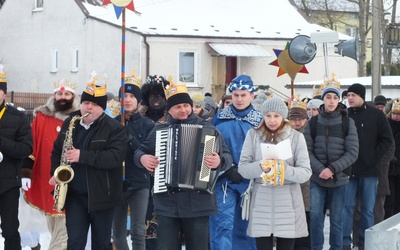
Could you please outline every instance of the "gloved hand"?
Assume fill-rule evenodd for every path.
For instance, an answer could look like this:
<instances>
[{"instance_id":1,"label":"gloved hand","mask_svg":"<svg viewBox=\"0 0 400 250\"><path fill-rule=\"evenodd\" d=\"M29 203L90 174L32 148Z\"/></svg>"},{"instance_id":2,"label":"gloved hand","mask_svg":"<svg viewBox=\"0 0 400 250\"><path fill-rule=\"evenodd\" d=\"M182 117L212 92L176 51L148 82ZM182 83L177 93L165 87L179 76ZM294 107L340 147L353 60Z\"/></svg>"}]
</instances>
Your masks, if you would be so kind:
<instances>
[{"instance_id":1,"label":"gloved hand","mask_svg":"<svg viewBox=\"0 0 400 250\"><path fill-rule=\"evenodd\" d=\"M29 178L23 178L21 179L22 185L22 189L26 191L28 191L30 189L31 185L31 179Z\"/></svg>"},{"instance_id":2,"label":"gloved hand","mask_svg":"<svg viewBox=\"0 0 400 250\"><path fill-rule=\"evenodd\" d=\"M242 181L243 179L243 177L238 173L238 169L237 167L233 167L229 172L228 174L228 178L234 183L238 183Z\"/></svg>"}]
</instances>

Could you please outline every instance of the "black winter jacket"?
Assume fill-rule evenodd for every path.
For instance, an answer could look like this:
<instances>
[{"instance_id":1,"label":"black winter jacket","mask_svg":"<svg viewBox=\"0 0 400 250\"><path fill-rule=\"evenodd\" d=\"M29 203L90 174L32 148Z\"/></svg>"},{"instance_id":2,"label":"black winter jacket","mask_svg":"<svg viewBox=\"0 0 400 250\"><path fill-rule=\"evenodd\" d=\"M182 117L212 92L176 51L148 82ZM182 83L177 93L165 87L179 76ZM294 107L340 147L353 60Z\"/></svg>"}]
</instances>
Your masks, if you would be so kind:
<instances>
[{"instance_id":1,"label":"black winter jacket","mask_svg":"<svg viewBox=\"0 0 400 250\"><path fill-rule=\"evenodd\" d=\"M382 172L382 162L388 161L386 159L391 159L394 151L394 142L392 132L387 119L384 113L376 108L368 105L365 102L361 107L353 108L348 108L349 116L354 120L357 130L359 141L359 155L357 160L352 167L352 177L365 177L380 176Z\"/></svg>"},{"instance_id":2,"label":"black winter jacket","mask_svg":"<svg viewBox=\"0 0 400 250\"><path fill-rule=\"evenodd\" d=\"M150 189L150 175L149 171L141 166L136 165L133 159L134 153L144 141L148 136L156 124L149 118L145 117L138 113L134 114L130 115L128 119L125 119L125 126L128 138L128 148L125 159L125 184L127 189L130 190L145 188ZM120 121L120 115L116 119Z\"/></svg>"},{"instance_id":3,"label":"black winter jacket","mask_svg":"<svg viewBox=\"0 0 400 250\"><path fill-rule=\"evenodd\" d=\"M388 174L391 175L399 175L400 173L400 121L396 121L389 118L389 122L393 133L395 144L395 149L394 156L391 160Z\"/></svg>"},{"instance_id":4,"label":"black winter jacket","mask_svg":"<svg viewBox=\"0 0 400 250\"><path fill-rule=\"evenodd\" d=\"M337 110L333 112L325 112L325 108L322 104L319 110L315 139L312 138L309 123L306 125L304 134L305 136L309 153L312 172L311 180L324 187L337 187L347 184L349 181L348 175L342 172L345 169L351 166L356 160L358 156L359 148L358 138L356 128L353 120L349 117L349 125L347 135L344 133L342 123L342 113L348 114L346 108L343 104L339 103ZM319 178L320 173L327 167L333 172L335 178L326 180Z\"/></svg>"},{"instance_id":5,"label":"black winter jacket","mask_svg":"<svg viewBox=\"0 0 400 250\"><path fill-rule=\"evenodd\" d=\"M75 128L73 132L73 143L75 148L80 149L80 153L79 162L71 165L75 173L75 177L69 184L67 196L71 194L88 195L88 205L89 211L108 209L117 206L122 200L122 186L123 182L122 173L122 163L125 158L128 142L124 127L116 120L103 113L87 130L80 125L79 121L75 121ZM64 121L62 128L54 144L51 159L52 166L50 175L53 176L55 170L60 164L61 157L65 136L72 116L77 115L81 115L79 111L71 113L71 116ZM79 143L77 139L80 133L86 133L84 138Z\"/></svg>"},{"instance_id":6,"label":"black winter jacket","mask_svg":"<svg viewBox=\"0 0 400 250\"><path fill-rule=\"evenodd\" d=\"M33 150L33 142L31 130L28 120L24 114L8 104L6 108L0 120L0 151L3 155L3 159L0 163L0 195L13 188L21 187L21 172L22 160L30 155ZM0 105L0 110L2 110L6 102Z\"/></svg>"},{"instance_id":7,"label":"black winter jacket","mask_svg":"<svg viewBox=\"0 0 400 250\"><path fill-rule=\"evenodd\" d=\"M218 209L215 193L211 194L207 192L202 192L191 190L185 190L181 190L176 192L157 193L153 195L154 203L155 213L162 216L178 218L188 218L193 217L206 216L217 213ZM174 124L197 124L209 126L214 126L202 119L196 116L192 113L187 119L182 121L176 120L169 116L165 123L156 124L156 125L148 137L135 153L134 158L135 162L138 166L142 166L140 162L140 157L145 154L155 155L155 151L156 131ZM222 136L220 136L221 147L222 146L223 155L220 155L221 159L221 163L220 167L222 172L223 171L231 166L232 162L232 158L229 149L223 140Z\"/></svg>"}]
</instances>

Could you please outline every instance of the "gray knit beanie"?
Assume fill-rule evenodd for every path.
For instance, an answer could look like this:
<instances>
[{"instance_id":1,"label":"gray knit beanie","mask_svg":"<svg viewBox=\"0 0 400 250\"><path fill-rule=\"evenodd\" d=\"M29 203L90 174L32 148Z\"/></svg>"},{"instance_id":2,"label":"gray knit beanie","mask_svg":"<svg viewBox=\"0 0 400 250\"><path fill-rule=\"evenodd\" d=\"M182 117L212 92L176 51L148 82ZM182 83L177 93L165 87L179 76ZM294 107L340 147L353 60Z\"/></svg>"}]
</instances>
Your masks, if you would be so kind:
<instances>
[{"instance_id":1,"label":"gray knit beanie","mask_svg":"<svg viewBox=\"0 0 400 250\"><path fill-rule=\"evenodd\" d=\"M261 114L264 116L269 112L275 112L279 114L285 119L287 118L288 114L288 109L285 103L281 98L277 97L271 97L273 98L269 98L261 105L260 110Z\"/></svg>"}]
</instances>

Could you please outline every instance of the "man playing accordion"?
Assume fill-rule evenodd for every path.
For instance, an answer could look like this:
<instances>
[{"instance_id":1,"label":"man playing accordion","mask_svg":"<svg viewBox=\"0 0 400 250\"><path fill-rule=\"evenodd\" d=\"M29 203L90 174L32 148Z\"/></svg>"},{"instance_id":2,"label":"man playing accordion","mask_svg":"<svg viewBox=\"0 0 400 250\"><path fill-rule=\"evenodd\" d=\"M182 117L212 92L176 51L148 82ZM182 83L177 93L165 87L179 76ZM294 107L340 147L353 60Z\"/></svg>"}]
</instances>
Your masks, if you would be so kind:
<instances>
[{"instance_id":1,"label":"man playing accordion","mask_svg":"<svg viewBox=\"0 0 400 250\"><path fill-rule=\"evenodd\" d=\"M154 204L155 212L158 216L158 228L157 249L180 249L179 233L183 232L187 249L194 249L203 250L208 248L209 230L209 215L217 213L217 203L215 193L187 188L168 188L163 192L154 192ZM186 86L182 84L175 84L170 81L170 85L164 86L167 99L167 104L168 116L165 123L157 124L148 137L135 153L134 157L135 163L151 172L156 172L160 164L160 159L155 156L157 131L170 127L176 124L195 124L207 127L213 127L211 124L195 115L192 110L193 102L188 94ZM218 132L216 132L218 139L214 148L218 148L221 150L215 150L208 155L204 157L204 165L212 171L224 171L231 166L232 160L229 149L223 141L222 137L218 137ZM189 152L196 158L199 152ZM183 165L184 168L192 168L195 166ZM189 143L199 143L193 140ZM158 184L155 180L155 186Z\"/></svg>"}]
</instances>

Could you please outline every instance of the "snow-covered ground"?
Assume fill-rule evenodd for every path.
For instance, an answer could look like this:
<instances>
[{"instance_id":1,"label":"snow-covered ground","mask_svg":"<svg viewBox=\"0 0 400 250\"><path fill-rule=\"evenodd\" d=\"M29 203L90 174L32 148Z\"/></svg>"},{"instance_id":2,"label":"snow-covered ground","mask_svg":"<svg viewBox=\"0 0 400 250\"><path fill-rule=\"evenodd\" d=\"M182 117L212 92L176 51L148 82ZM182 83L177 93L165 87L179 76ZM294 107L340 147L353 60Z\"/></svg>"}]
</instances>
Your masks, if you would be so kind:
<instances>
[{"instance_id":1,"label":"snow-covered ground","mask_svg":"<svg viewBox=\"0 0 400 250\"><path fill-rule=\"evenodd\" d=\"M21 238L24 244L28 244L33 241L35 243L38 237L41 245L41 250L47 250L50 242L50 235L47 229L46 220L42 213L26 204L24 200L21 197L20 202L19 214ZM325 240L324 249L329 249L329 217L327 216L325 220L325 225L324 230ZM3 240L4 239L0 238L0 250L4 250L4 245ZM23 250L30 250L31 247L23 245ZM33 228L37 231L30 234L29 232ZM91 250L90 246L87 246L87 250ZM131 239L127 238L129 244L130 246L130 240Z\"/></svg>"}]
</instances>

